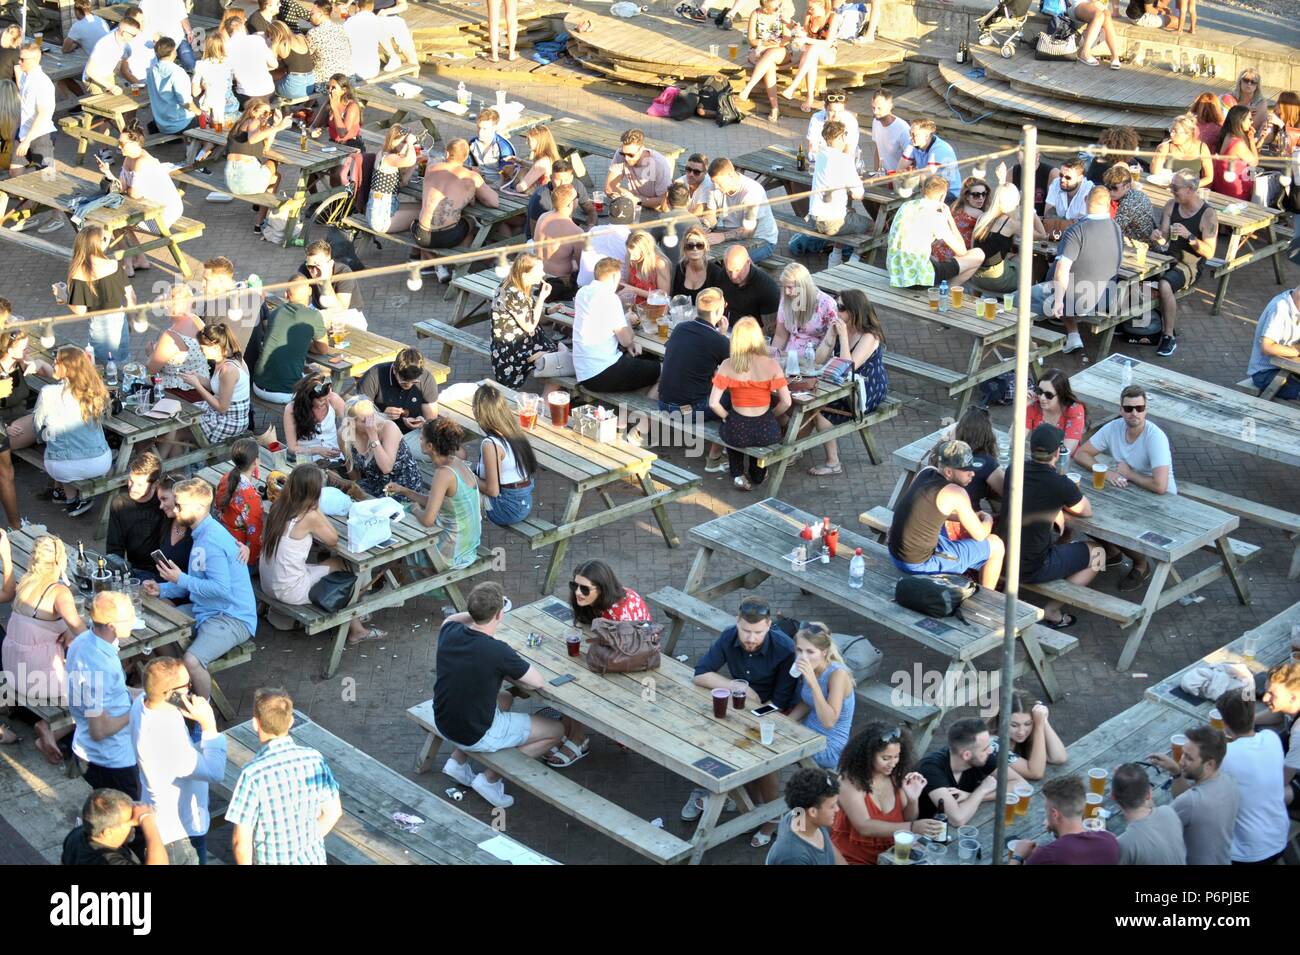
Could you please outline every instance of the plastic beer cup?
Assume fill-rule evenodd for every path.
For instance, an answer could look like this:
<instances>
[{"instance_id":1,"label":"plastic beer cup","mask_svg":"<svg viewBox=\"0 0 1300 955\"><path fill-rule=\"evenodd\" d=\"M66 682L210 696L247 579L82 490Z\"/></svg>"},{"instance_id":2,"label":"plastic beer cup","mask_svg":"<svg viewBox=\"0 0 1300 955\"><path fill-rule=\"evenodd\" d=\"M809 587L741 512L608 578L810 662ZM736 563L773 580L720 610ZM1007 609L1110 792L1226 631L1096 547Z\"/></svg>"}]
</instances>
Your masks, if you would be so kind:
<instances>
[{"instance_id":1,"label":"plastic beer cup","mask_svg":"<svg viewBox=\"0 0 1300 955\"><path fill-rule=\"evenodd\" d=\"M1094 490L1103 490L1105 486L1106 476L1108 469L1106 465L1099 463L1092 464L1092 482Z\"/></svg>"},{"instance_id":2,"label":"plastic beer cup","mask_svg":"<svg viewBox=\"0 0 1300 955\"><path fill-rule=\"evenodd\" d=\"M1009 826L1012 824L1017 813L1020 798L1015 792L1009 792L1005 798L1005 804L1004 825Z\"/></svg>"},{"instance_id":3,"label":"plastic beer cup","mask_svg":"<svg viewBox=\"0 0 1300 955\"><path fill-rule=\"evenodd\" d=\"M970 865L975 863L979 848L979 844L977 840L972 838L961 838L958 844L958 861L960 865Z\"/></svg>"},{"instance_id":4,"label":"plastic beer cup","mask_svg":"<svg viewBox=\"0 0 1300 955\"><path fill-rule=\"evenodd\" d=\"M760 739L763 745L768 746L773 745L775 732L775 725L769 720L763 719L760 723Z\"/></svg>"},{"instance_id":5,"label":"plastic beer cup","mask_svg":"<svg viewBox=\"0 0 1300 955\"><path fill-rule=\"evenodd\" d=\"M738 52L738 43L734 42L728 43L728 58L733 62L737 60Z\"/></svg>"},{"instance_id":6,"label":"plastic beer cup","mask_svg":"<svg viewBox=\"0 0 1300 955\"><path fill-rule=\"evenodd\" d=\"M951 304L954 309L960 309L964 302L964 286L955 286L950 289Z\"/></svg>"},{"instance_id":7,"label":"plastic beer cup","mask_svg":"<svg viewBox=\"0 0 1300 955\"><path fill-rule=\"evenodd\" d=\"M1029 808L1033 793L1032 787L1026 784L1020 784L1015 787L1014 793L1017 798L1017 805L1015 811L1015 817L1026 817Z\"/></svg>"},{"instance_id":8,"label":"plastic beer cup","mask_svg":"<svg viewBox=\"0 0 1300 955\"><path fill-rule=\"evenodd\" d=\"M938 310L940 290L936 287L932 287L927 290L927 295L929 308L936 311Z\"/></svg>"},{"instance_id":9,"label":"plastic beer cup","mask_svg":"<svg viewBox=\"0 0 1300 955\"><path fill-rule=\"evenodd\" d=\"M1103 799L1102 795L1094 792L1088 792L1086 797L1084 817L1089 819L1097 817L1097 812L1101 807Z\"/></svg>"},{"instance_id":10,"label":"plastic beer cup","mask_svg":"<svg viewBox=\"0 0 1300 955\"><path fill-rule=\"evenodd\" d=\"M1243 637L1243 655L1245 662L1249 663L1255 660L1258 647L1258 637L1252 634L1248 634Z\"/></svg>"},{"instance_id":11,"label":"plastic beer cup","mask_svg":"<svg viewBox=\"0 0 1300 955\"><path fill-rule=\"evenodd\" d=\"M1221 731L1223 730L1224 724L1221 713L1218 709L1212 709L1209 714L1209 723L1212 728Z\"/></svg>"},{"instance_id":12,"label":"plastic beer cup","mask_svg":"<svg viewBox=\"0 0 1300 955\"><path fill-rule=\"evenodd\" d=\"M1175 763L1180 763L1183 752L1183 748L1187 741L1187 737L1182 734L1174 734L1170 739L1172 757Z\"/></svg>"},{"instance_id":13,"label":"plastic beer cup","mask_svg":"<svg viewBox=\"0 0 1300 955\"><path fill-rule=\"evenodd\" d=\"M720 719L726 717L729 702L731 695L730 690L725 688L717 688L713 690L711 695L713 707L713 713L715 717Z\"/></svg>"},{"instance_id":14,"label":"plastic beer cup","mask_svg":"<svg viewBox=\"0 0 1300 955\"><path fill-rule=\"evenodd\" d=\"M1015 310L1015 293L1004 293L1003 298L1003 307L1006 312L1010 313Z\"/></svg>"},{"instance_id":15,"label":"plastic beer cup","mask_svg":"<svg viewBox=\"0 0 1300 955\"><path fill-rule=\"evenodd\" d=\"M915 837L913 832L899 830L894 833L894 853L895 861L899 863L909 863Z\"/></svg>"},{"instance_id":16,"label":"plastic beer cup","mask_svg":"<svg viewBox=\"0 0 1300 955\"><path fill-rule=\"evenodd\" d=\"M581 636L576 632L566 635L566 648L568 656L572 657L576 657L580 655L581 647Z\"/></svg>"},{"instance_id":17,"label":"plastic beer cup","mask_svg":"<svg viewBox=\"0 0 1300 955\"><path fill-rule=\"evenodd\" d=\"M749 685L747 681L743 680L736 680L731 683L730 693L734 709L741 710L745 709Z\"/></svg>"},{"instance_id":18,"label":"plastic beer cup","mask_svg":"<svg viewBox=\"0 0 1300 955\"><path fill-rule=\"evenodd\" d=\"M1095 794L1100 795L1104 795L1106 781L1108 774L1107 770L1103 768L1091 768L1088 773L1089 779L1090 791Z\"/></svg>"}]
</instances>

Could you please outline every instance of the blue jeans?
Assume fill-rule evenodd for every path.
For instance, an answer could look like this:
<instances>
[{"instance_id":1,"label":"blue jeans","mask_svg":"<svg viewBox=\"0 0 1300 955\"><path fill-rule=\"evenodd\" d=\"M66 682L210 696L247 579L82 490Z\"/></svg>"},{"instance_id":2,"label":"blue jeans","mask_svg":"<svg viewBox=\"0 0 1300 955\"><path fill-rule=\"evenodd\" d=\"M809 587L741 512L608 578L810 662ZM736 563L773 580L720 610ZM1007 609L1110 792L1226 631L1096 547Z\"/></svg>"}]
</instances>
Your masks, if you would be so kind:
<instances>
[{"instance_id":1,"label":"blue jeans","mask_svg":"<svg viewBox=\"0 0 1300 955\"><path fill-rule=\"evenodd\" d=\"M496 498L489 500L489 508L486 515L489 520L498 526L507 526L517 523L527 517L531 511L535 482L531 481L527 487L519 488L501 488Z\"/></svg>"},{"instance_id":2,"label":"blue jeans","mask_svg":"<svg viewBox=\"0 0 1300 955\"><path fill-rule=\"evenodd\" d=\"M1300 399L1300 377L1292 375L1276 394L1277 398L1292 400ZM1255 386L1261 390L1269 385L1281 369L1271 368L1256 373L1251 376Z\"/></svg>"},{"instance_id":3,"label":"blue jeans","mask_svg":"<svg viewBox=\"0 0 1300 955\"><path fill-rule=\"evenodd\" d=\"M788 249L792 255L812 254L825 252L830 244L828 240L821 238L803 234L796 234L789 240Z\"/></svg>"},{"instance_id":4,"label":"blue jeans","mask_svg":"<svg viewBox=\"0 0 1300 955\"><path fill-rule=\"evenodd\" d=\"M128 324L124 315L93 316L89 321L89 341L94 351L97 363L105 363L111 354L117 363L129 360L130 348Z\"/></svg>"},{"instance_id":5,"label":"blue jeans","mask_svg":"<svg viewBox=\"0 0 1300 955\"><path fill-rule=\"evenodd\" d=\"M193 836L189 837L189 841L197 853L199 865L206 865L207 859L206 838L206 834L201 836Z\"/></svg>"},{"instance_id":6,"label":"blue jeans","mask_svg":"<svg viewBox=\"0 0 1300 955\"><path fill-rule=\"evenodd\" d=\"M746 245L751 261L755 263L758 263L772 256L776 251L775 243L763 241L754 241Z\"/></svg>"},{"instance_id":7,"label":"blue jeans","mask_svg":"<svg viewBox=\"0 0 1300 955\"><path fill-rule=\"evenodd\" d=\"M300 99L314 94L317 91L313 73L288 73L276 84L276 92L282 99Z\"/></svg>"}]
</instances>

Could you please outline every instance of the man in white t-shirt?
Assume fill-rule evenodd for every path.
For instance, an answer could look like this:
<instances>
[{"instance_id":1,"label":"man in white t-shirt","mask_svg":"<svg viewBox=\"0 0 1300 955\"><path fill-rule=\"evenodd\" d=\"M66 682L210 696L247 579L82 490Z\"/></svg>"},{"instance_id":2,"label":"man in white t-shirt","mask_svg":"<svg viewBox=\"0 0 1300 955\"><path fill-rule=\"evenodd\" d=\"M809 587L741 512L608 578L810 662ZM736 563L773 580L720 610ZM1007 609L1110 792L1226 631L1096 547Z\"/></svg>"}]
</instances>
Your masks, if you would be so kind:
<instances>
[{"instance_id":1,"label":"man in white t-shirt","mask_svg":"<svg viewBox=\"0 0 1300 955\"><path fill-rule=\"evenodd\" d=\"M348 36L353 58L353 72L363 80L371 79L383 71L383 64L396 55L387 29L373 10L375 0L358 0L355 13L344 21L344 29Z\"/></svg>"},{"instance_id":2,"label":"man in white t-shirt","mask_svg":"<svg viewBox=\"0 0 1300 955\"><path fill-rule=\"evenodd\" d=\"M821 127L823 146L817 153L814 165L807 221L822 235L835 236L842 234L866 234L871 229L871 221L862 213L849 211L848 199L861 200L864 192L861 178L850 150L845 126L837 120L830 120ZM789 242L790 253L797 255L822 251L827 243L812 236L796 235ZM844 246L833 244L828 261L828 267L839 266L844 260Z\"/></svg>"},{"instance_id":3,"label":"man in white t-shirt","mask_svg":"<svg viewBox=\"0 0 1300 955\"><path fill-rule=\"evenodd\" d=\"M1285 796L1283 751L1280 739L1274 732L1256 732L1254 697L1237 688L1224 693L1214 703L1223 720L1228 746L1222 770L1236 780L1239 798L1231 855L1233 865L1272 865L1279 860L1286 846L1289 827Z\"/></svg>"},{"instance_id":4,"label":"man in white t-shirt","mask_svg":"<svg viewBox=\"0 0 1300 955\"><path fill-rule=\"evenodd\" d=\"M1131 484L1154 494L1177 494L1177 489L1172 462L1171 446L1167 435L1155 424L1148 420L1148 396L1140 385L1132 384L1123 389L1120 399L1121 417L1104 425L1075 451L1074 459L1081 468L1088 469L1093 465L1098 454L1107 453L1116 463L1107 473L1107 481L1116 487L1124 488ZM1132 551L1133 567L1117 586L1120 591L1138 590L1152 576L1152 569L1146 557ZM1118 562L1122 550L1107 544L1107 565Z\"/></svg>"},{"instance_id":5,"label":"man in white t-shirt","mask_svg":"<svg viewBox=\"0 0 1300 955\"><path fill-rule=\"evenodd\" d=\"M183 0L139 0L142 12L144 33L152 38L167 36L176 42L176 62L187 72L193 72L195 65L195 56L193 48L194 36L188 17L188 11Z\"/></svg>"},{"instance_id":6,"label":"man in white t-shirt","mask_svg":"<svg viewBox=\"0 0 1300 955\"><path fill-rule=\"evenodd\" d=\"M96 92L122 93L122 89L118 82L119 77L133 83L138 81L137 76L128 76L129 68L126 64L134 45L143 41L139 39L141 25L134 17L123 18L115 30L101 38L95 45L88 56L82 79Z\"/></svg>"},{"instance_id":7,"label":"man in white t-shirt","mask_svg":"<svg viewBox=\"0 0 1300 955\"><path fill-rule=\"evenodd\" d=\"M20 121L13 162L18 165L24 160L36 166L54 159L53 138L55 127L53 120L56 96L54 83L41 69L41 43L33 40L21 46L16 74L19 88Z\"/></svg>"},{"instance_id":8,"label":"man in white t-shirt","mask_svg":"<svg viewBox=\"0 0 1300 955\"><path fill-rule=\"evenodd\" d=\"M242 26L227 38L227 54L231 69L236 96L242 108L248 98L259 96L269 96L274 93L275 85L270 71L278 66L278 61L263 36L245 32Z\"/></svg>"},{"instance_id":9,"label":"man in white t-shirt","mask_svg":"<svg viewBox=\"0 0 1300 955\"><path fill-rule=\"evenodd\" d=\"M587 235L588 240L580 256L579 268L576 283L579 288L589 285L593 281L595 265L603 259L611 258L623 264L627 259L626 242L631 233L630 226L635 220L635 202L627 197L620 197L612 201L609 208L609 222L590 229Z\"/></svg>"},{"instance_id":10,"label":"man in white t-shirt","mask_svg":"<svg viewBox=\"0 0 1300 955\"><path fill-rule=\"evenodd\" d=\"M710 194L708 203L701 216L712 230L709 236L710 245L744 241L753 262L758 263L774 254L778 237L778 229L764 189L757 181L739 173L728 158L718 157L709 165L709 174L714 187Z\"/></svg>"},{"instance_id":11,"label":"man in white t-shirt","mask_svg":"<svg viewBox=\"0 0 1300 955\"><path fill-rule=\"evenodd\" d=\"M1096 184L1086 178L1082 161L1072 157L1061 163L1058 176L1053 179L1049 185L1045 202L1044 225L1050 231L1064 231L1068 226L1081 219L1088 213L1087 198Z\"/></svg>"},{"instance_id":12,"label":"man in white t-shirt","mask_svg":"<svg viewBox=\"0 0 1300 955\"><path fill-rule=\"evenodd\" d=\"M842 90L825 92L825 108L812 114L806 131L805 142L807 156L811 162L823 146L822 126L829 121L839 121L845 128L845 137L847 141L847 152L850 157L855 157L859 146L860 129L857 117L846 107L846 93Z\"/></svg>"},{"instance_id":13,"label":"man in white t-shirt","mask_svg":"<svg viewBox=\"0 0 1300 955\"><path fill-rule=\"evenodd\" d=\"M873 121L872 126L872 139L876 154L876 168L888 171L898 170L904 152L911 143L909 123L893 114L893 98L891 93L883 89L875 92L872 98Z\"/></svg>"},{"instance_id":14,"label":"man in white t-shirt","mask_svg":"<svg viewBox=\"0 0 1300 955\"><path fill-rule=\"evenodd\" d=\"M623 305L617 294L623 266L616 258L603 258L594 266L592 282L578 291L574 299L573 345L572 356L577 380L586 390L600 392L626 392L649 388L648 397L656 397L660 366L658 362L639 358L640 347L625 316Z\"/></svg>"},{"instance_id":15,"label":"man in white t-shirt","mask_svg":"<svg viewBox=\"0 0 1300 955\"><path fill-rule=\"evenodd\" d=\"M92 12L93 8L90 0L76 0L74 7L75 21L69 28L63 42L63 53L70 53L79 48L88 54L99 40L112 31L109 25L101 18Z\"/></svg>"},{"instance_id":16,"label":"man in white t-shirt","mask_svg":"<svg viewBox=\"0 0 1300 955\"><path fill-rule=\"evenodd\" d=\"M1277 666L1269 674L1267 688L1262 700L1269 708L1273 718L1291 719L1289 741L1283 769L1287 805L1293 814L1300 806L1300 664L1295 655L1300 652L1300 647L1293 642L1292 647L1293 659Z\"/></svg>"}]
</instances>

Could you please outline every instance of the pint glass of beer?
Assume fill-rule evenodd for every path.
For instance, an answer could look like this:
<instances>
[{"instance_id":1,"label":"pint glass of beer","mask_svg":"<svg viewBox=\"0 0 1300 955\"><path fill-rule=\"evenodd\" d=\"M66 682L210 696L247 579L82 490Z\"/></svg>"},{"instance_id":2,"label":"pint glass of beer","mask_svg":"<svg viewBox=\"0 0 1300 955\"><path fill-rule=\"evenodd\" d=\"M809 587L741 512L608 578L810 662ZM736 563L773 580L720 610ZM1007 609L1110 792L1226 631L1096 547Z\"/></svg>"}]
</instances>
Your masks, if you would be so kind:
<instances>
[{"instance_id":1,"label":"pint glass of beer","mask_svg":"<svg viewBox=\"0 0 1300 955\"><path fill-rule=\"evenodd\" d=\"M1094 490L1103 490L1105 486L1106 476L1108 468L1105 464L1098 463L1094 463L1092 467L1092 481Z\"/></svg>"},{"instance_id":2,"label":"pint glass of beer","mask_svg":"<svg viewBox=\"0 0 1300 955\"><path fill-rule=\"evenodd\" d=\"M1224 728L1224 724L1221 713L1218 709L1212 709L1209 714L1209 722L1211 727L1222 732Z\"/></svg>"},{"instance_id":3,"label":"pint glass of beer","mask_svg":"<svg viewBox=\"0 0 1300 955\"><path fill-rule=\"evenodd\" d=\"M1016 815L1020 799L1019 795L1013 792L1010 792L1006 795L1005 804L1004 825L1009 826L1012 824Z\"/></svg>"},{"instance_id":4,"label":"pint glass of beer","mask_svg":"<svg viewBox=\"0 0 1300 955\"><path fill-rule=\"evenodd\" d=\"M1089 792L1086 796L1086 800L1084 812L1084 818L1087 819L1097 818L1097 812L1101 807L1103 799L1102 795L1094 792Z\"/></svg>"},{"instance_id":5,"label":"pint glass of beer","mask_svg":"<svg viewBox=\"0 0 1300 955\"><path fill-rule=\"evenodd\" d=\"M927 295L929 308L936 311L938 310L939 298L940 295L938 287L932 287L927 290Z\"/></svg>"},{"instance_id":6,"label":"pint glass of beer","mask_svg":"<svg viewBox=\"0 0 1300 955\"><path fill-rule=\"evenodd\" d=\"M1174 734L1170 740L1172 757L1175 763L1180 763L1183 752L1183 748L1187 741L1187 737L1182 734Z\"/></svg>"},{"instance_id":7,"label":"pint glass of beer","mask_svg":"<svg viewBox=\"0 0 1300 955\"><path fill-rule=\"evenodd\" d=\"M951 300L951 304L954 309L960 309L964 302L964 286L953 286L950 290Z\"/></svg>"},{"instance_id":8,"label":"pint glass of beer","mask_svg":"<svg viewBox=\"0 0 1300 955\"><path fill-rule=\"evenodd\" d=\"M894 857L896 862L901 863L909 862L915 838L914 832L899 830L894 833Z\"/></svg>"},{"instance_id":9,"label":"pint glass of beer","mask_svg":"<svg viewBox=\"0 0 1300 955\"><path fill-rule=\"evenodd\" d=\"M567 391L560 390L551 392L548 396L547 401L552 425L556 427L565 427L569 419L571 397Z\"/></svg>"},{"instance_id":10,"label":"pint glass of beer","mask_svg":"<svg viewBox=\"0 0 1300 955\"><path fill-rule=\"evenodd\" d=\"M1091 792L1100 796L1104 794L1106 781L1108 774L1107 770L1103 768L1093 768L1089 770L1089 783Z\"/></svg>"},{"instance_id":11,"label":"pint glass of beer","mask_svg":"<svg viewBox=\"0 0 1300 955\"><path fill-rule=\"evenodd\" d=\"M1013 791L1017 799L1017 805L1015 811L1015 817L1026 817L1031 802L1033 790L1031 786L1022 783L1017 785Z\"/></svg>"}]
</instances>

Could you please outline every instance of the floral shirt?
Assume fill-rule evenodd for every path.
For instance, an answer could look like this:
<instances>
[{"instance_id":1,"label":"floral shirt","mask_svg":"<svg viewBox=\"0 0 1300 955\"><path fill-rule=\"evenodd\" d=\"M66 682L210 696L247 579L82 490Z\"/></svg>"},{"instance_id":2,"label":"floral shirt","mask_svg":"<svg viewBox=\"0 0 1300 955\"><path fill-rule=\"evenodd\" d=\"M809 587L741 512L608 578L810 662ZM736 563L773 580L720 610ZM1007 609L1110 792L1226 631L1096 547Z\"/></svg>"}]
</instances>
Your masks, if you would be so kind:
<instances>
[{"instance_id":1,"label":"floral shirt","mask_svg":"<svg viewBox=\"0 0 1300 955\"><path fill-rule=\"evenodd\" d=\"M953 216L957 228L968 248L973 247L973 231L977 221L976 217L962 209L954 211ZM931 247L931 255L935 261L947 261L955 258L955 254L947 243L942 240L935 240Z\"/></svg>"},{"instance_id":2,"label":"floral shirt","mask_svg":"<svg viewBox=\"0 0 1300 955\"><path fill-rule=\"evenodd\" d=\"M1082 443L1085 428L1086 408L1081 402L1076 402L1064 408L1061 417L1059 427L1065 432L1065 438L1074 440ZM1036 402L1026 407L1026 430L1031 431L1043 422L1043 414L1040 405Z\"/></svg>"},{"instance_id":3,"label":"floral shirt","mask_svg":"<svg viewBox=\"0 0 1300 955\"><path fill-rule=\"evenodd\" d=\"M934 284L935 272L930 253L935 231L934 201L921 197L910 200L899 208L889 233L887 251L887 266L891 287L927 287Z\"/></svg>"},{"instance_id":4,"label":"floral shirt","mask_svg":"<svg viewBox=\"0 0 1300 955\"><path fill-rule=\"evenodd\" d=\"M602 618L618 621L648 621L652 619L650 612L643 599L635 591L625 588L625 595L623 599L613 605L602 614Z\"/></svg>"},{"instance_id":5,"label":"floral shirt","mask_svg":"<svg viewBox=\"0 0 1300 955\"><path fill-rule=\"evenodd\" d=\"M331 75L338 73L352 75L350 40L342 25L334 22L324 22L307 31L307 39L314 66L313 70L315 82L320 85L326 83Z\"/></svg>"},{"instance_id":6,"label":"floral shirt","mask_svg":"<svg viewBox=\"0 0 1300 955\"><path fill-rule=\"evenodd\" d=\"M249 549L249 566L256 566L260 555L265 524L262 500L253 482L247 476L241 476L239 486L219 518L221 523L239 543L247 545ZM222 499L232 472L228 472L219 483L215 496Z\"/></svg>"},{"instance_id":7,"label":"floral shirt","mask_svg":"<svg viewBox=\"0 0 1300 955\"><path fill-rule=\"evenodd\" d=\"M789 333L787 349L801 353L807 344L811 343L814 349L820 345L837 313L835 301L829 294L819 291L817 302L812 314L801 330L795 327L793 317L786 312L784 300L779 307L777 320Z\"/></svg>"},{"instance_id":8,"label":"floral shirt","mask_svg":"<svg viewBox=\"0 0 1300 955\"><path fill-rule=\"evenodd\" d=\"M1112 202L1112 215L1119 226L1124 237L1137 242L1150 243L1152 233L1156 230L1155 212L1149 198L1141 191L1131 187L1129 191L1118 203Z\"/></svg>"}]
</instances>

